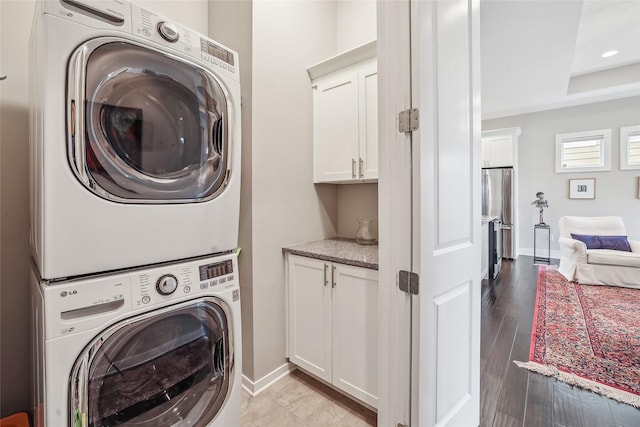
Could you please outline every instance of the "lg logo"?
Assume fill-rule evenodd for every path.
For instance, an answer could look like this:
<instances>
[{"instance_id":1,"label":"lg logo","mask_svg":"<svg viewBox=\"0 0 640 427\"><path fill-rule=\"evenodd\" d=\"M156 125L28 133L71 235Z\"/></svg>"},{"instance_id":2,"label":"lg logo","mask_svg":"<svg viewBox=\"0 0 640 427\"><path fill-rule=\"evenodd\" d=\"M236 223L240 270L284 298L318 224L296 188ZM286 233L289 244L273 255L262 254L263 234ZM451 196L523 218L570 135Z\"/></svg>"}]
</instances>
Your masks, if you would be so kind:
<instances>
[{"instance_id":1,"label":"lg logo","mask_svg":"<svg viewBox=\"0 0 640 427\"><path fill-rule=\"evenodd\" d=\"M72 295L75 295L79 292L76 290L72 290L70 291L62 291L60 294L61 297L64 297Z\"/></svg>"}]
</instances>

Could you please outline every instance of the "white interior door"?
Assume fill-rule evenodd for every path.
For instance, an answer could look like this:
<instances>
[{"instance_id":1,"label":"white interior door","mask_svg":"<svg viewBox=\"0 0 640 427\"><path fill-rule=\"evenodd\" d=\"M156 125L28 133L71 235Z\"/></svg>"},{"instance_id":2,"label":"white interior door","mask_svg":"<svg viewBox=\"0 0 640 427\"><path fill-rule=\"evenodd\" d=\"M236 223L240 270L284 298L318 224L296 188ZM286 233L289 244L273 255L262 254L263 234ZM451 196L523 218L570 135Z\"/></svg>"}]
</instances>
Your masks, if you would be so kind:
<instances>
[{"instance_id":1,"label":"white interior door","mask_svg":"<svg viewBox=\"0 0 640 427\"><path fill-rule=\"evenodd\" d=\"M481 253L480 215L479 18L479 0L426 1L408 0L393 2L378 2L378 31L380 99L380 257L381 319L379 425L442 426L479 426L480 309ZM399 269L413 271L420 275L420 287L418 296L406 297L398 290L397 279ZM399 134L397 124L397 113L412 106L420 111L419 129L410 134ZM411 347L405 340L407 329L410 333ZM407 326L407 312L413 318ZM405 366L410 359L410 374ZM388 350L397 345L401 350Z\"/></svg>"},{"instance_id":2,"label":"white interior door","mask_svg":"<svg viewBox=\"0 0 640 427\"><path fill-rule=\"evenodd\" d=\"M412 174L411 159L412 143L410 134L399 132L396 119L400 111L411 108L410 32L410 1L378 1L378 113L379 135L379 280L379 319L378 426L410 425L411 379L411 322L412 296L398 290L397 279L399 269L412 271Z\"/></svg>"},{"instance_id":3,"label":"white interior door","mask_svg":"<svg viewBox=\"0 0 640 427\"><path fill-rule=\"evenodd\" d=\"M413 134L414 152L414 219L417 231L414 235L414 263L420 276L419 310L415 311L415 323L419 331L413 343L413 372L419 374L412 400L412 426L477 426L479 422L480 308L481 277L480 158L479 0L424 1L412 0L412 83L413 107L420 109L420 129Z\"/></svg>"}]
</instances>

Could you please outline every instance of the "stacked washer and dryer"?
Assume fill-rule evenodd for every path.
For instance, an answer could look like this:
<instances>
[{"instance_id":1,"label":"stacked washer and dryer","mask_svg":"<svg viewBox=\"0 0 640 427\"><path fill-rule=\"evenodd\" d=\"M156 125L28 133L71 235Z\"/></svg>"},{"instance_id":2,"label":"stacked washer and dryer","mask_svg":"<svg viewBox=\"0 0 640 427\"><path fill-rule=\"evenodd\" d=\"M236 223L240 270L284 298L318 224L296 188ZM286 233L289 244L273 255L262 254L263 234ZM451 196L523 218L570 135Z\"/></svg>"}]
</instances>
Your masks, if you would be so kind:
<instances>
[{"instance_id":1,"label":"stacked washer and dryer","mask_svg":"<svg viewBox=\"0 0 640 427\"><path fill-rule=\"evenodd\" d=\"M240 85L237 53L198 33L127 0L39 0L31 35L31 135L30 139L32 280L34 315L34 420L36 426L202 426L231 427L239 424L241 335L237 256L240 178Z\"/></svg>"}]
</instances>

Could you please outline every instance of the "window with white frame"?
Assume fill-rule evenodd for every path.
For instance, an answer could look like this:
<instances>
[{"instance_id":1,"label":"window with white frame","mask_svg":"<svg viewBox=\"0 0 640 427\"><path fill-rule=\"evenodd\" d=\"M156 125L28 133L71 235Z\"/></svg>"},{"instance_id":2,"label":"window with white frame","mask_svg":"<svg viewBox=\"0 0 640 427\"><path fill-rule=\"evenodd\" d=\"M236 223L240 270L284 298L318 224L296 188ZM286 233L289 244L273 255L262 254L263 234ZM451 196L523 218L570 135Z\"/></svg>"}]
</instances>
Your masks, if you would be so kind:
<instances>
[{"instance_id":1,"label":"window with white frame","mask_svg":"<svg viewBox=\"0 0 640 427\"><path fill-rule=\"evenodd\" d=\"M562 173L600 171L607 171L611 169L611 129L603 129L598 130L561 134L556 134L556 173Z\"/></svg>"},{"instance_id":2,"label":"window with white frame","mask_svg":"<svg viewBox=\"0 0 640 427\"><path fill-rule=\"evenodd\" d=\"M620 129L620 169L625 170L640 169L640 125L636 126L622 127Z\"/></svg>"}]
</instances>

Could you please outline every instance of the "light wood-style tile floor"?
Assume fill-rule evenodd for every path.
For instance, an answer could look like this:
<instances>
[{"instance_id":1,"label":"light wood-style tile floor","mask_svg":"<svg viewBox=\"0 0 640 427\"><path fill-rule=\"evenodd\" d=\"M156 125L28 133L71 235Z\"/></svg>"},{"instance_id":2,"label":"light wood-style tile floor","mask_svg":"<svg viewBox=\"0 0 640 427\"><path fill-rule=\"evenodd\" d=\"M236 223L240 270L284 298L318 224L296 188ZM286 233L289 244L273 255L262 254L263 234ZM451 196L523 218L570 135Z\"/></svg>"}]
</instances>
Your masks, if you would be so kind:
<instances>
[{"instance_id":1,"label":"light wood-style tile floor","mask_svg":"<svg viewBox=\"0 0 640 427\"><path fill-rule=\"evenodd\" d=\"M359 427L376 426L376 413L358 404L299 370L295 370L255 397L251 397L244 389L241 407L241 427Z\"/></svg>"}]
</instances>

